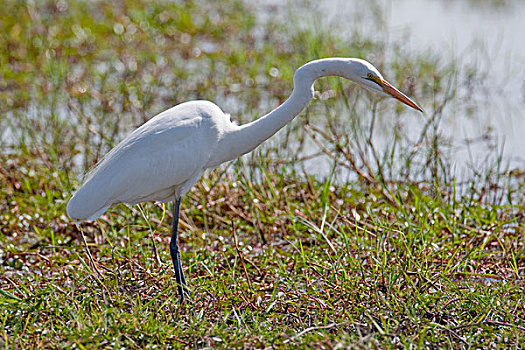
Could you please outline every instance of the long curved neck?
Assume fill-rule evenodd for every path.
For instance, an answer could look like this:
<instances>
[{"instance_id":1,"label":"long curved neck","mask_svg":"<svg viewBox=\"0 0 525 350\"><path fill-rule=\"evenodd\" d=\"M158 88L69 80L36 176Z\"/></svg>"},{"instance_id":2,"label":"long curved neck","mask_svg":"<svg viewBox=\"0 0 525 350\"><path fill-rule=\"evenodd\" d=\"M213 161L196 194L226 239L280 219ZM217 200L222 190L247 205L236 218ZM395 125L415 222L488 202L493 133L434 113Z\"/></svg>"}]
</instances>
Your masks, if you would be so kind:
<instances>
[{"instance_id":1,"label":"long curved neck","mask_svg":"<svg viewBox=\"0 0 525 350\"><path fill-rule=\"evenodd\" d=\"M217 153L214 157L213 164L209 166L216 166L223 162L234 159L251 151L273 135L288 123L306 107L313 97L313 84L317 78L328 76L340 76L349 79L353 78L348 76L348 65L352 61L347 58L328 58L312 61L300 67L295 73L293 81L294 85L293 91L287 100L281 105L274 110L252 122L236 127L226 133L219 143Z\"/></svg>"}]
</instances>

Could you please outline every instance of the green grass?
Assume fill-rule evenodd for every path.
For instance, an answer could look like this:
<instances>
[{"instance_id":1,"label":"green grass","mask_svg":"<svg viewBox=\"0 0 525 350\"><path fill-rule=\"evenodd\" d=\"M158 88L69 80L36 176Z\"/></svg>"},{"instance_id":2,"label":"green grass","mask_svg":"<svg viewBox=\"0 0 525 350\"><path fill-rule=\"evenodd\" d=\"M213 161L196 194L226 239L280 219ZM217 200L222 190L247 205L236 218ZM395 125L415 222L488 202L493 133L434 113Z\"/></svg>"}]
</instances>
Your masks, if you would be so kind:
<instances>
[{"instance_id":1,"label":"green grass","mask_svg":"<svg viewBox=\"0 0 525 350\"><path fill-rule=\"evenodd\" d=\"M523 263L523 208L445 202L424 194L414 186L409 186L400 209L387 202L378 189L360 190L345 186L329 186L310 178L306 182L289 175L271 173L271 187L264 181L259 184L240 172L233 181L209 176L184 199L182 218L182 256L187 275L191 278L192 302L178 305L168 250L169 232L162 207L149 204L133 208L119 206L96 222L82 225L90 253L84 249L80 232L63 214L69 186L64 171L54 181L49 171L20 156L5 169L12 177L2 177L3 194L8 198L8 208L2 208L2 323L6 347L117 347L144 348L148 346L231 347L308 346L405 347L489 347L493 344L506 348L525 342ZM98 269L92 267L91 255ZM26 179L22 184L13 179Z\"/></svg>"},{"instance_id":2,"label":"green grass","mask_svg":"<svg viewBox=\"0 0 525 350\"><path fill-rule=\"evenodd\" d=\"M274 17L262 26L252 11L240 2L189 1L181 5L145 1L89 2L23 2L7 0L0 17L0 126L2 130L0 169L0 343L2 348L335 348L516 348L525 343L524 273L525 257L525 218L523 170L507 171L497 153L488 156L485 165L465 179L456 178L446 156L450 149L439 126L456 110L449 107L464 79L460 67L444 63L438 55L408 57L400 44L369 40L357 32L351 42L321 30L300 29L299 19L285 23ZM340 79L326 79L315 85L321 96L297 120L253 154L205 175L183 200L180 230L183 267L190 282L192 301L179 305L168 248L172 207L148 203L132 207L116 206L95 222L75 226L65 215L66 202L79 183L78 177L129 131L161 110L188 99L205 98L215 101L242 123L266 112L290 93L293 70L306 61L322 56L372 56L385 75L424 106L428 114L420 120L416 137L409 132L415 123L410 112L389 101L380 103ZM328 169L317 177L308 173L309 157ZM382 55L386 50L395 55L387 60ZM379 134L388 137L384 145L379 140Z\"/></svg>"}]
</instances>

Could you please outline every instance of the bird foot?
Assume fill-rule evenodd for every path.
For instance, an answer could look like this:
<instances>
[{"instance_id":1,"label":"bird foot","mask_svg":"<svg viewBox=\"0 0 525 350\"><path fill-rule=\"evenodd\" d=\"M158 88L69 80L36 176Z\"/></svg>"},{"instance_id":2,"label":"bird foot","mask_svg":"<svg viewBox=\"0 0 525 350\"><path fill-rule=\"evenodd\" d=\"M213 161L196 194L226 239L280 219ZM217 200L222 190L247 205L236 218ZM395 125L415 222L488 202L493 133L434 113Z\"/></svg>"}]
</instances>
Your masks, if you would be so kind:
<instances>
[{"instance_id":1,"label":"bird foot","mask_svg":"<svg viewBox=\"0 0 525 350\"><path fill-rule=\"evenodd\" d=\"M179 303L181 304L186 301L190 301L191 303L191 297L188 289L186 285L182 285L184 286L178 286Z\"/></svg>"}]
</instances>

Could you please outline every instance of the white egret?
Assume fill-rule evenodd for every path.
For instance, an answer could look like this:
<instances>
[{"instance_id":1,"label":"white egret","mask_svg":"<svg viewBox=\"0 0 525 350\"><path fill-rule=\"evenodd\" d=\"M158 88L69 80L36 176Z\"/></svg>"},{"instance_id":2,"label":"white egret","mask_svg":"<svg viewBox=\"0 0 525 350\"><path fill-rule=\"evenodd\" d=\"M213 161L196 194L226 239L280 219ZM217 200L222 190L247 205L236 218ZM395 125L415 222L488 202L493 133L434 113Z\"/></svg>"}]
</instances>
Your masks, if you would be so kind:
<instances>
[{"instance_id":1,"label":"white egret","mask_svg":"<svg viewBox=\"0 0 525 350\"><path fill-rule=\"evenodd\" d=\"M107 154L86 176L83 184L72 197L67 206L67 214L76 221L94 220L101 216L108 208L119 203L135 204L143 201L174 202L173 222L170 251L176 277L178 292L182 301L188 292L181 264L177 236L181 197L196 183L206 169L214 168L251 151L274 134L304 109L313 97L313 84L318 77L337 76L348 79L373 92L386 96L391 96L417 110L423 111L418 105L387 82L373 65L364 60L352 58L327 58L311 61L296 70L293 80L294 86L291 95L284 103L268 114L250 123L239 125L232 123L229 116L216 105L208 101L190 101L175 106L157 115L130 134Z\"/></svg>"}]
</instances>

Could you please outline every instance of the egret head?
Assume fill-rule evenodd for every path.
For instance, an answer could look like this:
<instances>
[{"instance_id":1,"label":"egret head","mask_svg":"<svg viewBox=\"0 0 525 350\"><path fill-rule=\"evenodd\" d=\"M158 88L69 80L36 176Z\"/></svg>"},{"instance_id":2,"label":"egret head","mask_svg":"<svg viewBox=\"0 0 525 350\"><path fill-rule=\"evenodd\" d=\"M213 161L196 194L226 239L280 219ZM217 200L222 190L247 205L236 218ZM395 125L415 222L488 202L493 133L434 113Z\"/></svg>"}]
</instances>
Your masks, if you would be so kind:
<instances>
[{"instance_id":1,"label":"egret head","mask_svg":"<svg viewBox=\"0 0 525 350\"><path fill-rule=\"evenodd\" d=\"M419 111L424 112L416 103L385 80L379 72L373 65L366 61L358 59L352 62L352 68L354 75L352 78L355 82L372 92L376 93L382 96L389 96L397 99L403 103Z\"/></svg>"}]
</instances>

